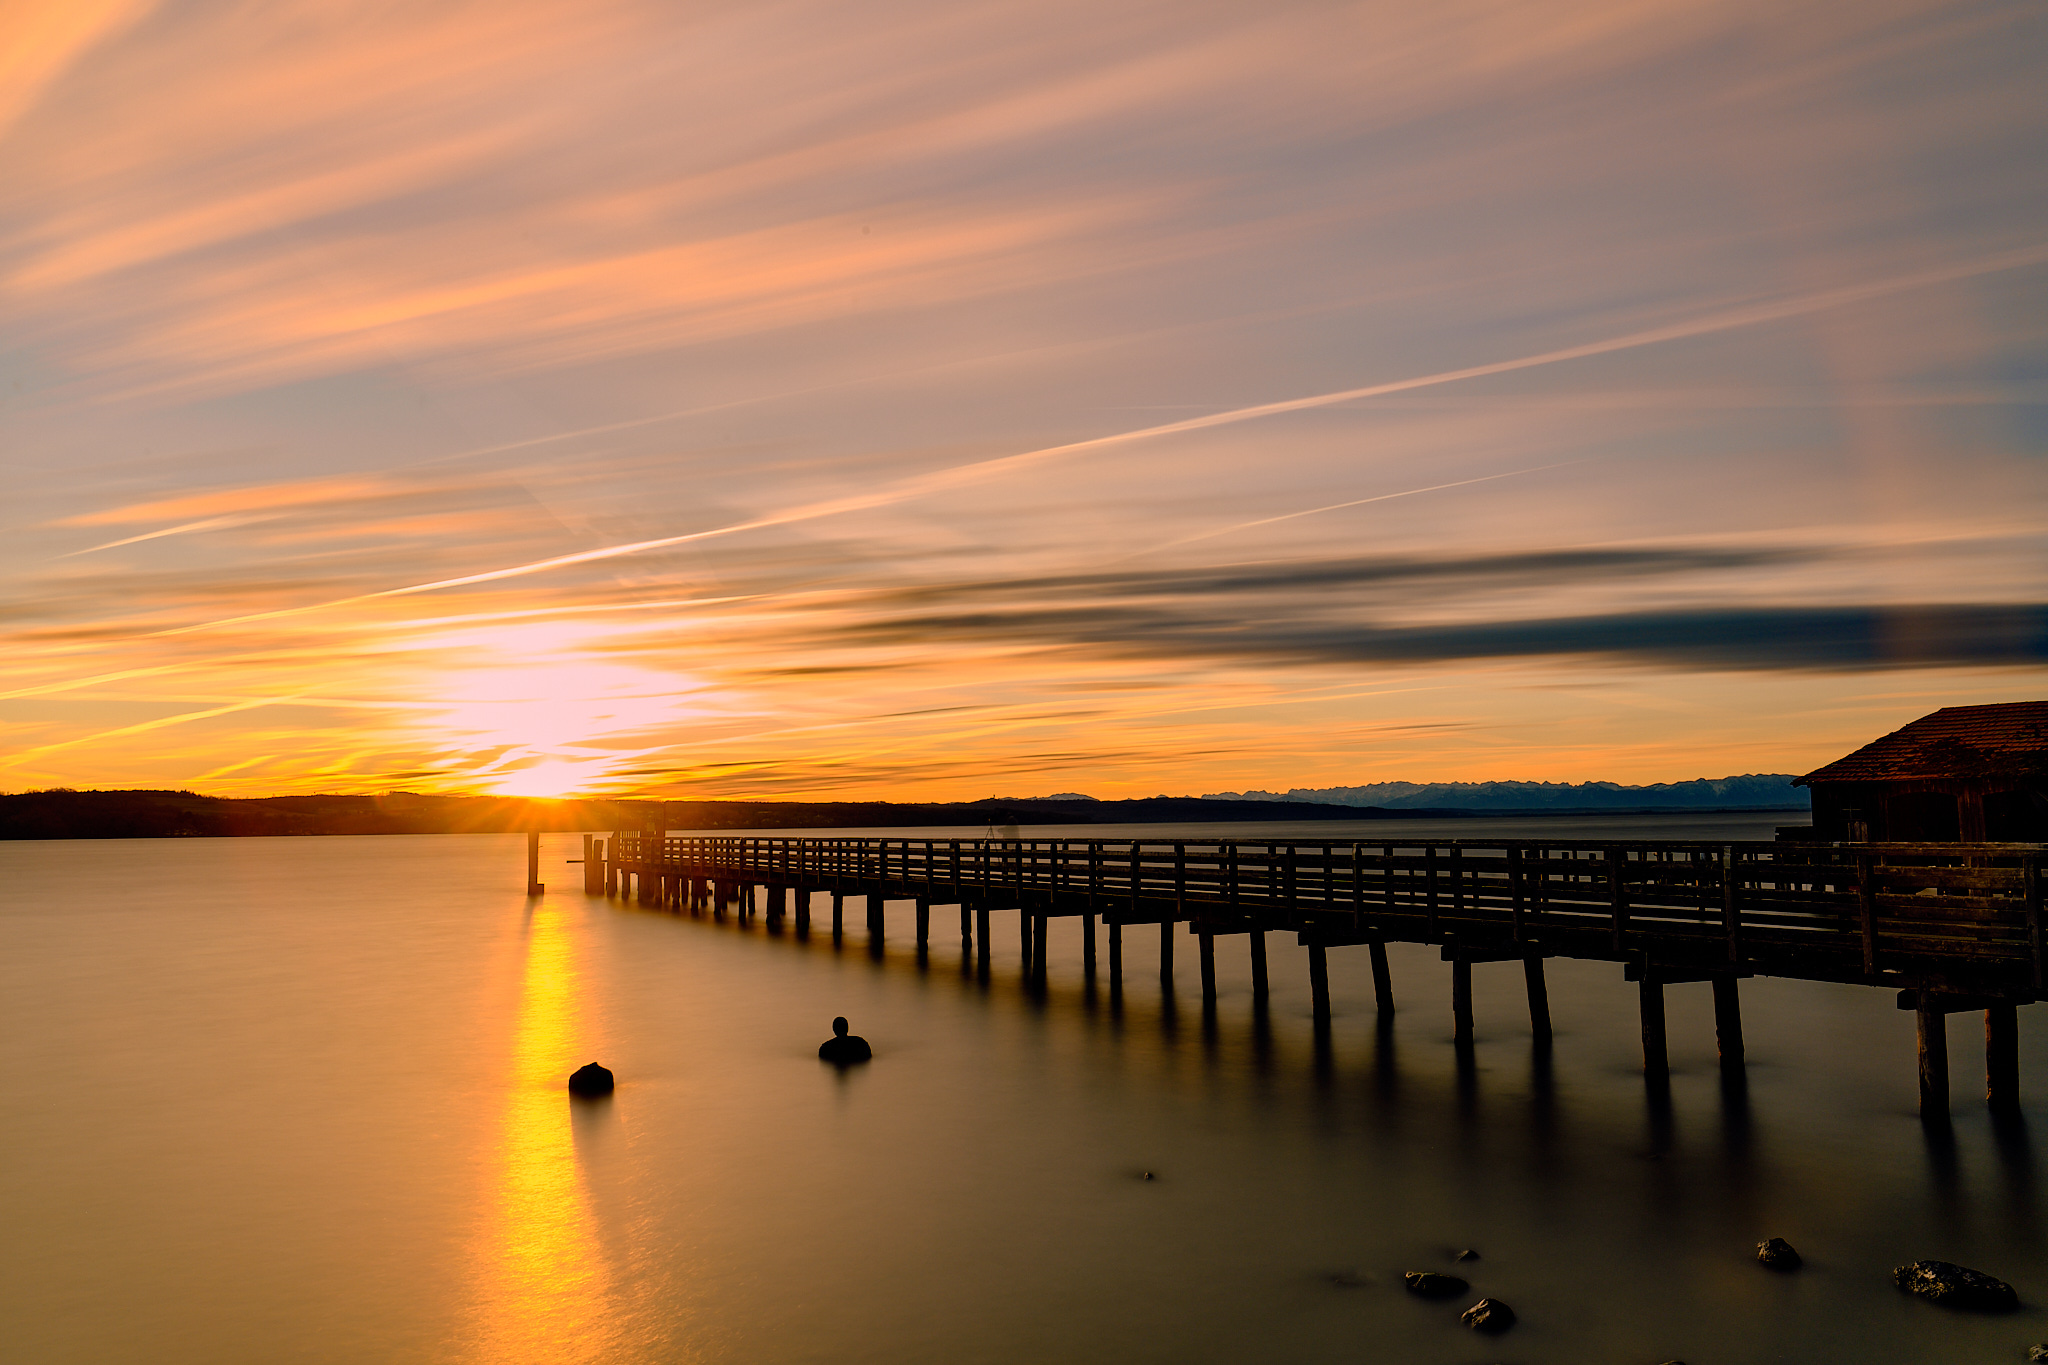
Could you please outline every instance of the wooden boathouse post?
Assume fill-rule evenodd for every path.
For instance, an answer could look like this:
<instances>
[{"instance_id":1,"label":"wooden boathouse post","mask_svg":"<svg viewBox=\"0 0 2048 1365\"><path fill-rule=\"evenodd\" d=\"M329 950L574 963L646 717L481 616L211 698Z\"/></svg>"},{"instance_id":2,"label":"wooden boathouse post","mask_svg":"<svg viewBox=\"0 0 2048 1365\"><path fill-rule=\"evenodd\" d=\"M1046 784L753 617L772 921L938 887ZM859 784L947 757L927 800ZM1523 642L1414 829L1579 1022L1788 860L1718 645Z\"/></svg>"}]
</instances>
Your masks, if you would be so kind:
<instances>
[{"instance_id":1,"label":"wooden boathouse post","mask_svg":"<svg viewBox=\"0 0 2048 1365\"><path fill-rule=\"evenodd\" d=\"M1376 1011L1382 1020L1389 1019L1396 1013L1386 946L1382 939L1374 938L1369 945L1371 966L1375 995Z\"/></svg>"},{"instance_id":2,"label":"wooden boathouse post","mask_svg":"<svg viewBox=\"0 0 2048 1365\"><path fill-rule=\"evenodd\" d=\"M539 831L528 831L527 844L527 893L528 897L544 895L545 885L539 881Z\"/></svg>"},{"instance_id":3,"label":"wooden boathouse post","mask_svg":"<svg viewBox=\"0 0 2048 1365\"><path fill-rule=\"evenodd\" d=\"M1265 1006L1269 998L1269 989L1265 929L1254 926L1247 935L1251 968L1253 1002L1255 1006Z\"/></svg>"},{"instance_id":4,"label":"wooden boathouse post","mask_svg":"<svg viewBox=\"0 0 2048 1365\"><path fill-rule=\"evenodd\" d=\"M1638 983L1645 1076L1654 1082L1668 1079L1668 1059L1663 981L1646 964Z\"/></svg>"},{"instance_id":5,"label":"wooden boathouse post","mask_svg":"<svg viewBox=\"0 0 2048 1365\"><path fill-rule=\"evenodd\" d=\"M1712 981L1717 1046L1720 1061L1725 1066L1742 1066L1745 1060L1745 1050L1740 1009L1739 979L1732 974L1715 975Z\"/></svg>"},{"instance_id":6,"label":"wooden boathouse post","mask_svg":"<svg viewBox=\"0 0 2048 1365\"><path fill-rule=\"evenodd\" d=\"M1331 1012L1327 965L1327 950L1324 944L1318 941L1309 944L1309 968L1312 999L1312 1017L1317 1030L1327 1030L1330 1024Z\"/></svg>"},{"instance_id":7,"label":"wooden boathouse post","mask_svg":"<svg viewBox=\"0 0 2048 1365\"><path fill-rule=\"evenodd\" d=\"M1472 1047L1474 1037L1471 980L1471 963L1461 955L1454 957L1452 964L1452 1005L1454 1029L1454 1045L1463 1048Z\"/></svg>"},{"instance_id":8,"label":"wooden boathouse post","mask_svg":"<svg viewBox=\"0 0 2048 1365\"><path fill-rule=\"evenodd\" d=\"M1922 1118L1946 1120L1949 1115L1949 1084L1945 1012L1929 993L1922 992L1917 1003L1916 1022L1920 1111Z\"/></svg>"},{"instance_id":9,"label":"wooden boathouse post","mask_svg":"<svg viewBox=\"0 0 2048 1365\"><path fill-rule=\"evenodd\" d=\"M1547 1048L1552 1044L1553 1036L1547 993L1543 954L1539 951L1531 951L1523 960L1527 996L1533 1040L1538 1047Z\"/></svg>"},{"instance_id":10,"label":"wooden boathouse post","mask_svg":"<svg viewBox=\"0 0 2048 1365\"><path fill-rule=\"evenodd\" d=\"M1202 999L1205 1010L1212 1010L1216 1002L1216 988L1214 942L1214 935L1204 930L1197 933Z\"/></svg>"}]
</instances>

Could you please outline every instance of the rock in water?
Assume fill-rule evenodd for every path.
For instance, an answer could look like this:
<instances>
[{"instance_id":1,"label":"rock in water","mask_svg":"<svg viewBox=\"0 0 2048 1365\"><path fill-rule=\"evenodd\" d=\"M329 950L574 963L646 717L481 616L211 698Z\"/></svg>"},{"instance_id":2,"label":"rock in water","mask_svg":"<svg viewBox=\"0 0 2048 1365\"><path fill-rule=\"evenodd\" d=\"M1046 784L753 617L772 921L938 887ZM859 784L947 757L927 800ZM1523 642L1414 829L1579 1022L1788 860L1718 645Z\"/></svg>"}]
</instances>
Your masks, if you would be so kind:
<instances>
[{"instance_id":1,"label":"rock in water","mask_svg":"<svg viewBox=\"0 0 2048 1365\"><path fill-rule=\"evenodd\" d=\"M2048 1343L2034 1345L2029 1349L2028 1358L2034 1365L2039 1365L2043 1362L2048 1362Z\"/></svg>"},{"instance_id":2,"label":"rock in water","mask_svg":"<svg viewBox=\"0 0 2048 1365\"><path fill-rule=\"evenodd\" d=\"M1516 1318L1512 1309L1503 1302L1484 1297L1461 1315L1461 1322L1474 1330L1490 1334L1503 1333L1515 1324Z\"/></svg>"},{"instance_id":3,"label":"rock in water","mask_svg":"<svg viewBox=\"0 0 2048 1365\"><path fill-rule=\"evenodd\" d=\"M1800 1254L1785 1239L1775 1237L1756 1245L1756 1258L1761 1265L1774 1270L1787 1271L1799 1268L1803 1263Z\"/></svg>"},{"instance_id":4,"label":"rock in water","mask_svg":"<svg viewBox=\"0 0 2048 1365\"><path fill-rule=\"evenodd\" d=\"M1481 1259L1480 1253L1472 1249L1464 1249L1455 1255L1454 1260L1461 1263L1475 1261Z\"/></svg>"},{"instance_id":5,"label":"rock in water","mask_svg":"<svg viewBox=\"0 0 2048 1365\"><path fill-rule=\"evenodd\" d=\"M1939 1260L1925 1260L1898 1267L1893 1272L1895 1282L1901 1290L1946 1306L1981 1311L2011 1311L2019 1306L2017 1294L2009 1284L1981 1272Z\"/></svg>"},{"instance_id":6,"label":"rock in water","mask_svg":"<svg viewBox=\"0 0 2048 1365\"><path fill-rule=\"evenodd\" d=\"M580 1068L569 1078L568 1088L572 1094L586 1097L607 1095L612 1093L615 1087L615 1078L611 1071L597 1063L589 1063Z\"/></svg>"},{"instance_id":7,"label":"rock in water","mask_svg":"<svg viewBox=\"0 0 2048 1365\"><path fill-rule=\"evenodd\" d=\"M1460 1278L1430 1271L1410 1271L1403 1274L1405 1285L1408 1291L1422 1297L1434 1299L1458 1296L1468 1292L1470 1287L1468 1282Z\"/></svg>"}]
</instances>

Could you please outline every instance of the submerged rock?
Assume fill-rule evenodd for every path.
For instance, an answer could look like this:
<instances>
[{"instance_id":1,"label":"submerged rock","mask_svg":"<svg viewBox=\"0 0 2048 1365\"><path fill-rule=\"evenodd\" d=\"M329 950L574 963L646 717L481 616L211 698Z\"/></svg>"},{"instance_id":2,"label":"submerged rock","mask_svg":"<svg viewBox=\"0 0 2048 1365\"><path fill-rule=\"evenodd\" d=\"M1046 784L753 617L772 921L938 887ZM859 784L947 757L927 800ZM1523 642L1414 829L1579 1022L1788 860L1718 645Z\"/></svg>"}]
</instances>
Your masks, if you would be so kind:
<instances>
[{"instance_id":1,"label":"submerged rock","mask_svg":"<svg viewBox=\"0 0 2048 1365\"><path fill-rule=\"evenodd\" d=\"M1464 1279L1431 1271L1410 1271L1403 1274L1406 1290L1421 1297L1434 1299L1458 1296L1468 1292L1471 1285Z\"/></svg>"},{"instance_id":2,"label":"submerged rock","mask_svg":"<svg viewBox=\"0 0 2048 1365\"><path fill-rule=\"evenodd\" d=\"M1783 1239L1774 1237L1758 1244L1756 1248L1756 1258L1761 1265L1774 1270L1787 1271L1799 1268L1803 1263L1800 1253Z\"/></svg>"},{"instance_id":3,"label":"submerged rock","mask_svg":"<svg viewBox=\"0 0 2048 1365\"><path fill-rule=\"evenodd\" d=\"M611 1094L615 1087L615 1078L610 1070L596 1063L589 1063L578 1069L568 1080L568 1088L572 1094L583 1096L598 1096Z\"/></svg>"},{"instance_id":4,"label":"submerged rock","mask_svg":"<svg viewBox=\"0 0 2048 1365\"><path fill-rule=\"evenodd\" d=\"M1507 1330L1515 1324L1516 1317L1512 1309L1503 1302L1485 1297L1461 1314L1461 1322L1474 1330L1490 1334L1498 1334Z\"/></svg>"},{"instance_id":5,"label":"submerged rock","mask_svg":"<svg viewBox=\"0 0 2048 1365\"><path fill-rule=\"evenodd\" d=\"M2048 1342L2030 1347L2027 1358L2036 1365L2041 1365L2042 1362L2048 1362Z\"/></svg>"},{"instance_id":6,"label":"submerged rock","mask_svg":"<svg viewBox=\"0 0 2048 1365\"><path fill-rule=\"evenodd\" d=\"M2018 1295L2010 1285L1990 1275L1944 1261L1925 1260L1898 1267L1893 1272L1895 1283L1903 1291L1949 1307L1981 1311L2011 1311L2019 1306Z\"/></svg>"},{"instance_id":7,"label":"submerged rock","mask_svg":"<svg viewBox=\"0 0 2048 1365\"><path fill-rule=\"evenodd\" d=\"M1475 1261L1481 1259L1480 1254L1475 1250L1469 1248L1460 1251L1455 1255L1454 1260L1461 1263Z\"/></svg>"}]
</instances>

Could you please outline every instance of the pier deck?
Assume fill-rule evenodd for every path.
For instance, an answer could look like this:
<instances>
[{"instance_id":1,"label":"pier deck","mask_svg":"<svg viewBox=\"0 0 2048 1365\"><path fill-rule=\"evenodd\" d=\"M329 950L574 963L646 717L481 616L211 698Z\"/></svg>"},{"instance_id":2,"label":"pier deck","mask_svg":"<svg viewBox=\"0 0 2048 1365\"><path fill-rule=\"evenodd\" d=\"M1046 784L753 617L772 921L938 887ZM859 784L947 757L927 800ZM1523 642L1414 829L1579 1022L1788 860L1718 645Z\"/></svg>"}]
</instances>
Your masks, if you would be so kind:
<instances>
[{"instance_id":1,"label":"pier deck","mask_svg":"<svg viewBox=\"0 0 2048 1365\"><path fill-rule=\"evenodd\" d=\"M2016 1006L2048 998L2042 874L2048 846L2036 844L1836 844L1605 840L1161 841L1157 840L678 837L627 832L594 842L585 865L585 889L683 908L753 907L758 887L772 922L794 910L798 932L808 932L813 897L830 894L838 933L846 897L865 897L870 936L879 943L886 900L916 902L919 950L927 946L931 905L959 905L962 931L986 968L989 911L1021 910L1026 979L1043 982L1046 917L1084 917L1084 970L1094 976L1096 919L1108 930L1111 991L1121 990L1121 937L1125 926L1159 925L1164 973L1170 973L1176 925L1198 938L1205 1003L1214 1001L1214 939L1249 935L1256 994L1264 994L1264 934L1290 932L1308 949L1317 1023L1327 1027L1326 950L1353 945L1370 948L1381 1013L1394 1008L1383 946L1390 941L1438 945L1453 969L1455 1036L1470 1042L1470 964L1523 961L1537 1039L1549 1036L1542 960L1553 957L1614 961L1642 988L1646 1072L1663 1071L1662 986L1713 980L1724 1062L1741 1062L1738 980L1771 976L1892 988L1920 1018L1922 1107L1946 1114L1945 1015L1986 1011L1989 1101L2017 1103Z\"/></svg>"}]
</instances>

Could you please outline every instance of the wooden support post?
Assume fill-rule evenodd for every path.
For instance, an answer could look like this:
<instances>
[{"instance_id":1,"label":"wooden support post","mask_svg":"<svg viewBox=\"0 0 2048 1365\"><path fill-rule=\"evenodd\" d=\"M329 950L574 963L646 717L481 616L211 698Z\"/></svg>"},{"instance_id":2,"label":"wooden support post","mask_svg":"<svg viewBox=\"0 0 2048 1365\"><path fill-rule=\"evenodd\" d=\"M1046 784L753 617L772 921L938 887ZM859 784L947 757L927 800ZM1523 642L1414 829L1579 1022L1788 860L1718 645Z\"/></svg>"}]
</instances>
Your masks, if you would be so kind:
<instances>
[{"instance_id":1,"label":"wooden support post","mask_svg":"<svg viewBox=\"0 0 2048 1365\"><path fill-rule=\"evenodd\" d=\"M1096 916L1090 913L1083 916L1084 937L1083 954L1084 981L1092 985L1096 976L1097 953L1096 938Z\"/></svg>"},{"instance_id":2,"label":"wooden support post","mask_svg":"<svg viewBox=\"0 0 2048 1365\"><path fill-rule=\"evenodd\" d=\"M596 866L593 857L593 836L587 833L581 835L583 856L582 860L584 889L586 895L596 894L594 882L597 876Z\"/></svg>"},{"instance_id":3,"label":"wooden support post","mask_svg":"<svg viewBox=\"0 0 2048 1365\"><path fill-rule=\"evenodd\" d=\"M1540 953L1533 953L1524 958L1525 980L1533 1040L1540 1048L1551 1045L1553 1034L1547 995L1544 961Z\"/></svg>"},{"instance_id":4,"label":"wooden support post","mask_svg":"<svg viewBox=\"0 0 2048 1365\"><path fill-rule=\"evenodd\" d=\"M918 899L916 903L916 949L921 957L928 952L929 942L929 917L930 905L928 900Z\"/></svg>"},{"instance_id":5,"label":"wooden support post","mask_svg":"<svg viewBox=\"0 0 2048 1365\"><path fill-rule=\"evenodd\" d=\"M1122 922L1112 920L1108 926L1110 988L1113 996L1120 996L1122 985Z\"/></svg>"},{"instance_id":6,"label":"wooden support post","mask_svg":"<svg viewBox=\"0 0 2048 1365\"><path fill-rule=\"evenodd\" d=\"M795 928L799 940L807 940L810 930L812 891L808 888L797 888L795 894Z\"/></svg>"},{"instance_id":7,"label":"wooden support post","mask_svg":"<svg viewBox=\"0 0 2048 1365\"><path fill-rule=\"evenodd\" d=\"M1384 941L1374 940L1369 947L1377 1013L1383 1018L1391 1016L1396 1012L1386 947Z\"/></svg>"},{"instance_id":8,"label":"wooden support post","mask_svg":"<svg viewBox=\"0 0 2048 1365\"><path fill-rule=\"evenodd\" d=\"M1269 997L1268 972L1265 933L1262 929L1254 928L1248 935L1251 969L1253 1001L1255 1005L1265 1005Z\"/></svg>"},{"instance_id":9,"label":"wooden support post","mask_svg":"<svg viewBox=\"0 0 2048 1365\"><path fill-rule=\"evenodd\" d=\"M1720 975L1712 979L1717 1044L1721 1063L1726 1066L1741 1066L1745 1059L1745 1049L1740 1008L1739 979L1732 975Z\"/></svg>"},{"instance_id":10,"label":"wooden support post","mask_svg":"<svg viewBox=\"0 0 2048 1365\"><path fill-rule=\"evenodd\" d=\"M835 944L840 943L843 937L844 903L844 892L835 888L831 893L832 907L832 936ZM716 902L716 895L714 891L714 914Z\"/></svg>"},{"instance_id":11,"label":"wooden support post","mask_svg":"<svg viewBox=\"0 0 2048 1365\"><path fill-rule=\"evenodd\" d=\"M2017 1010L2013 1004L1989 1006L1985 1012L1986 1061L1986 1100L1993 1109L2016 1112L2020 1104Z\"/></svg>"},{"instance_id":12,"label":"wooden support post","mask_svg":"<svg viewBox=\"0 0 2048 1365\"><path fill-rule=\"evenodd\" d=\"M1031 916L1028 911L1020 908L1019 917L1020 949L1023 975L1028 982L1032 977L1034 949Z\"/></svg>"},{"instance_id":13,"label":"wooden support post","mask_svg":"<svg viewBox=\"0 0 2048 1365\"><path fill-rule=\"evenodd\" d=\"M779 884L770 887L767 914L771 923L778 923L787 915L788 901L788 887Z\"/></svg>"},{"instance_id":14,"label":"wooden support post","mask_svg":"<svg viewBox=\"0 0 2048 1365\"><path fill-rule=\"evenodd\" d=\"M885 898L880 894L871 891L866 897L866 919L868 932L872 940L879 940L884 937L885 917Z\"/></svg>"},{"instance_id":15,"label":"wooden support post","mask_svg":"<svg viewBox=\"0 0 2048 1365\"><path fill-rule=\"evenodd\" d=\"M619 891L618 856L618 836L615 830L605 842L605 870L604 893L609 897L617 895Z\"/></svg>"},{"instance_id":16,"label":"wooden support post","mask_svg":"<svg viewBox=\"0 0 2048 1365\"><path fill-rule=\"evenodd\" d=\"M1160 977L1162 986L1170 991L1174 980L1174 966L1173 959L1175 922L1170 918L1160 924Z\"/></svg>"},{"instance_id":17,"label":"wooden support post","mask_svg":"<svg viewBox=\"0 0 2048 1365\"><path fill-rule=\"evenodd\" d=\"M530 831L527 840L527 896L540 896L546 889L539 879L539 831Z\"/></svg>"},{"instance_id":18,"label":"wooden support post","mask_svg":"<svg viewBox=\"0 0 2048 1365\"><path fill-rule=\"evenodd\" d=\"M1949 1084L1945 1014L1939 1005L1923 997L1916 1012L1920 1110L1922 1117L1946 1119L1949 1114Z\"/></svg>"},{"instance_id":19,"label":"wooden support post","mask_svg":"<svg viewBox=\"0 0 2048 1365\"><path fill-rule=\"evenodd\" d=\"M1032 916L1032 937L1033 941L1032 980L1035 986L1042 989L1046 985L1049 953L1048 948L1048 916L1042 912Z\"/></svg>"},{"instance_id":20,"label":"wooden support post","mask_svg":"<svg viewBox=\"0 0 2048 1365\"><path fill-rule=\"evenodd\" d=\"M1663 984L1646 970L1638 984L1645 1075L1656 1081L1668 1076L1668 1061Z\"/></svg>"},{"instance_id":21,"label":"wooden support post","mask_svg":"<svg viewBox=\"0 0 2048 1365\"><path fill-rule=\"evenodd\" d=\"M986 975L990 969L991 959L990 928L990 912L985 904L976 909L976 918L977 962L980 973Z\"/></svg>"},{"instance_id":22,"label":"wooden support post","mask_svg":"<svg viewBox=\"0 0 2048 1365\"><path fill-rule=\"evenodd\" d=\"M1858 859L1858 901L1863 953L1863 968L1865 973L1874 975L1877 971L1877 938L1876 915L1875 860L1872 855L1861 855Z\"/></svg>"},{"instance_id":23,"label":"wooden support post","mask_svg":"<svg viewBox=\"0 0 2048 1365\"><path fill-rule=\"evenodd\" d=\"M1216 1000L1214 945L1213 935L1203 931L1197 935L1198 943L1202 998L1205 1008L1213 1007Z\"/></svg>"},{"instance_id":24,"label":"wooden support post","mask_svg":"<svg viewBox=\"0 0 2048 1365\"><path fill-rule=\"evenodd\" d=\"M972 926L972 912L970 906L963 902L959 907L960 915L960 931L963 953L972 947L974 938Z\"/></svg>"},{"instance_id":25,"label":"wooden support post","mask_svg":"<svg viewBox=\"0 0 2048 1365\"><path fill-rule=\"evenodd\" d=\"M1327 1029L1331 1015L1327 966L1327 949L1322 943L1316 943L1309 946L1310 981L1312 996L1312 1015L1318 1029Z\"/></svg>"},{"instance_id":26,"label":"wooden support post","mask_svg":"<svg viewBox=\"0 0 2048 1365\"><path fill-rule=\"evenodd\" d=\"M1472 1008L1471 963L1456 959L1452 964L1452 1005L1454 1029L1454 1043L1461 1048L1472 1046L1474 1033Z\"/></svg>"}]
</instances>

